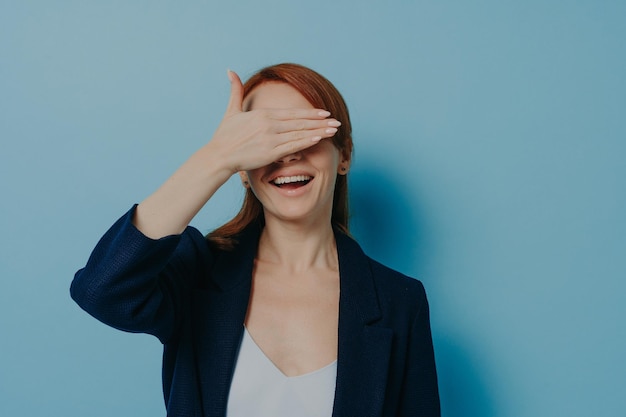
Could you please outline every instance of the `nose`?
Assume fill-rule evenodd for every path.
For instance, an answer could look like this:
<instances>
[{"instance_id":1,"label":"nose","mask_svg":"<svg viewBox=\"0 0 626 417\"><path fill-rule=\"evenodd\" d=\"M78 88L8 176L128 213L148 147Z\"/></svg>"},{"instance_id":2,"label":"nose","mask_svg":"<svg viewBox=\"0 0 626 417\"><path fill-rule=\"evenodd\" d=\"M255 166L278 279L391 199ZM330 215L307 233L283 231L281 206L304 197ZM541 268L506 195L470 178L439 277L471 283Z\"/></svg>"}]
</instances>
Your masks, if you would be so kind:
<instances>
[{"instance_id":1,"label":"nose","mask_svg":"<svg viewBox=\"0 0 626 417\"><path fill-rule=\"evenodd\" d=\"M299 153L299 151L284 156L276 161L276 162L285 164L286 163L292 162L300 160L302 156L300 151Z\"/></svg>"}]
</instances>

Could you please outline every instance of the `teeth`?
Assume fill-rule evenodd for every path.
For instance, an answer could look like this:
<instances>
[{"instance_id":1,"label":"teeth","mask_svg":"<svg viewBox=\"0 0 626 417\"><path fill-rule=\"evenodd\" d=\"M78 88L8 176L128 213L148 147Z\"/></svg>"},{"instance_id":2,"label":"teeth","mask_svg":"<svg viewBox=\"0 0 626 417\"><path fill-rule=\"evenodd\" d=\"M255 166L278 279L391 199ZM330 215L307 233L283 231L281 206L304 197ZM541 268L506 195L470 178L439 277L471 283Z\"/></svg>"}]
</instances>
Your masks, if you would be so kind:
<instances>
[{"instance_id":1,"label":"teeth","mask_svg":"<svg viewBox=\"0 0 626 417\"><path fill-rule=\"evenodd\" d=\"M298 175L294 176L284 177L279 177L273 180L273 184L279 185L296 182L301 182L306 181L311 179L311 177L307 175Z\"/></svg>"}]
</instances>

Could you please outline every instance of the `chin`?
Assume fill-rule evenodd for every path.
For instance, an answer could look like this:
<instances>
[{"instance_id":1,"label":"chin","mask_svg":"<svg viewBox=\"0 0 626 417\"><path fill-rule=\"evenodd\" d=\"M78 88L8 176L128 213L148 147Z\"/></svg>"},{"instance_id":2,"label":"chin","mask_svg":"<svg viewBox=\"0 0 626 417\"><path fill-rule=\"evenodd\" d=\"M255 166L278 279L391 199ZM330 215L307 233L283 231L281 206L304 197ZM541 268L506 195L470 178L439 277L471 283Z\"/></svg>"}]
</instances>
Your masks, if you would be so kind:
<instances>
[{"instance_id":1,"label":"chin","mask_svg":"<svg viewBox=\"0 0 626 417\"><path fill-rule=\"evenodd\" d=\"M310 207L308 209L301 207L281 207L281 209L276 211L265 210L266 225L269 219L274 219L279 222L306 225L330 224L331 213L321 212Z\"/></svg>"}]
</instances>

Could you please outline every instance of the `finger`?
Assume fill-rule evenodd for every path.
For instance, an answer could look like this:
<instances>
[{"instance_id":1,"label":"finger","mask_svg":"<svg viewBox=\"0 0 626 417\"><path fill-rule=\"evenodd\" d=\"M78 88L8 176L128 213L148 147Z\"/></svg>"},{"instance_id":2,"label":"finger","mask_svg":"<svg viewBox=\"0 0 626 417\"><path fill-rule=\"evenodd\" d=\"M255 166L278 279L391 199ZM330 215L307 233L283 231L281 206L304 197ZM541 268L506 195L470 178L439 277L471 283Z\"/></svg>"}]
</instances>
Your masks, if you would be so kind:
<instances>
[{"instance_id":1,"label":"finger","mask_svg":"<svg viewBox=\"0 0 626 417\"><path fill-rule=\"evenodd\" d=\"M319 136L310 136L310 135L299 139L291 141L278 145L275 149L277 155L276 159L279 159L287 155L299 152L307 149L318 144L321 140L325 140L325 137Z\"/></svg>"},{"instance_id":2,"label":"finger","mask_svg":"<svg viewBox=\"0 0 626 417\"><path fill-rule=\"evenodd\" d=\"M342 125L338 120L331 118L327 119L315 120L307 119L285 120L276 122L276 128L275 133L284 133L292 131L303 131L321 129L332 127L336 128Z\"/></svg>"},{"instance_id":3,"label":"finger","mask_svg":"<svg viewBox=\"0 0 626 417\"><path fill-rule=\"evenodd\" d=\"M281 154L281 156L300 151L317 144L320 140L334 136L337 132L337 128L331 127L306 131L291 131L278 135L279 141L275 147L275 150Z\"/></svg>"},{"instance_id":4,"label":"finger","mask_svg":"<svg viewBox=\"0 0 626 417\"><path fill-rule=\"evenodd\" d=\"M231 91L229 101L226 112L226 117L243 111L243 86L241 81L238 75L234 71L228 70L227 74L231 84Z\"/></svg>"},{"instance_id":5,"label":"finger","mask_svg":"<svg viewBox=\"0 0 626 417\"><path fill-rule=\"evenodd\" d=\"M266 109L269 118L276 120L310 119L313 120L321 120L325 119L330 116L330 112L322 109L303 109L294 108L290 109Z\"/></svg>"}]
</instances>

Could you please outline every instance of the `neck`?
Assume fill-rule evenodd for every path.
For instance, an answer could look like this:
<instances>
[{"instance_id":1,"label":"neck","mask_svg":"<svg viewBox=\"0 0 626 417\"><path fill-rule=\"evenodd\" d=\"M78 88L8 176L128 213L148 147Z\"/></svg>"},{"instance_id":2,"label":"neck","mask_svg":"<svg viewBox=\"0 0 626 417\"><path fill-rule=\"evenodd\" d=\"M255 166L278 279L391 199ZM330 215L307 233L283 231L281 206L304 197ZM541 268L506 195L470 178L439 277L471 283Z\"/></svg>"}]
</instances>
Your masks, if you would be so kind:
<instances>
[{"instance_id":1,"label":"neck","mask_svg":"<svg viewBox=\"0 0 626 417\"><path fill-rule=\"evenodd\" d=\"M293 273L301 272L313 268L322 268L338 270L338 264L336 246L333 230L330 221L324 225L309 225L298 223L275 221L268 221L265 226L260 238L257 257L259 261L277 264Z\"/></svg>"}]
</instances>

